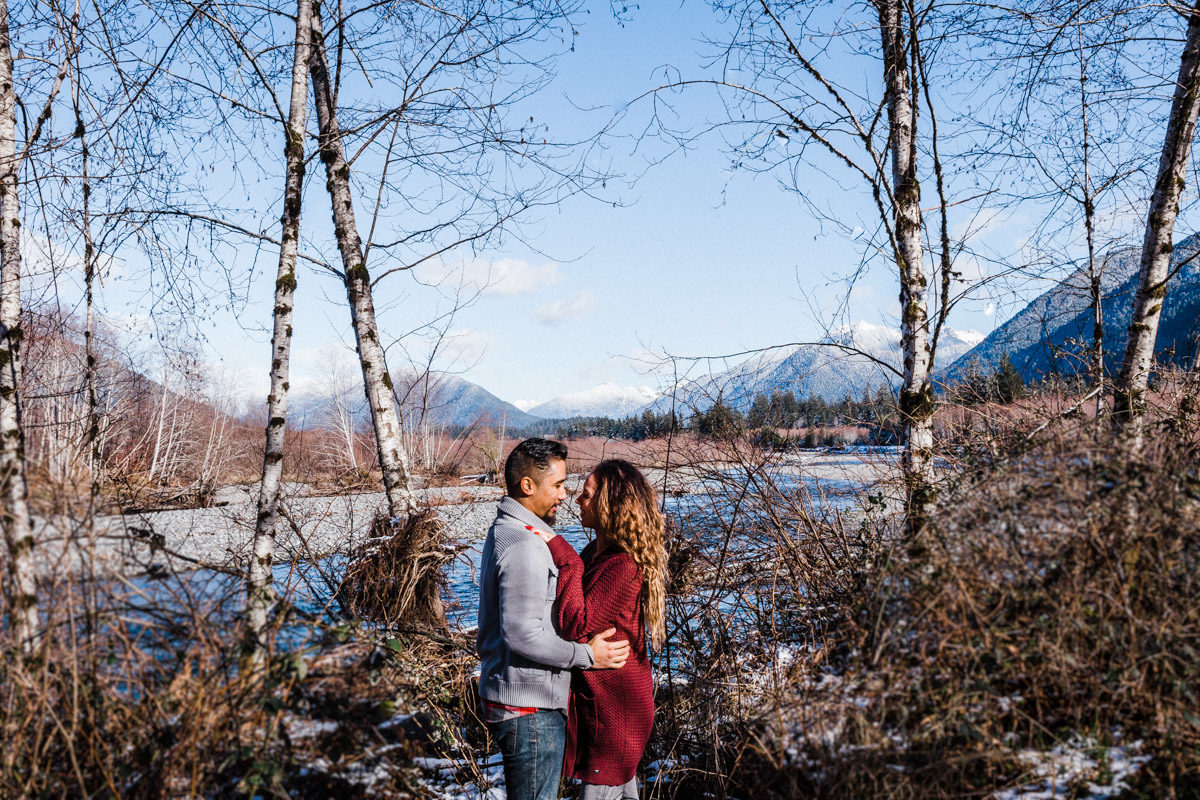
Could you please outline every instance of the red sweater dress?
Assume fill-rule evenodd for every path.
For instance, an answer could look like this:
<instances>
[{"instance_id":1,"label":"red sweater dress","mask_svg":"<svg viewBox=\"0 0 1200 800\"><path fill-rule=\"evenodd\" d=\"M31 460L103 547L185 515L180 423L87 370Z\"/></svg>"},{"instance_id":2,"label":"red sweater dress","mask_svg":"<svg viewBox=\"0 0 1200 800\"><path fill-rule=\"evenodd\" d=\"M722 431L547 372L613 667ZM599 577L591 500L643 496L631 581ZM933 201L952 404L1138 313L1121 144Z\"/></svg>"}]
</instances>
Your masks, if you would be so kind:
<instances>
[{"instance_id":1,"label":"red sweater dress","mask_svg":"<svg viewBox=\"0 0 1200 800\"><path fill-rule=\"evenodd\" d=\"M555 624L563 638L586 642L592 636L614 626L617 631L610 639L630 641L630 656L622 669L576 671L573 675L563 773L592 784L621 785L632 779L645 749L654 722L653 688L646 644L641 595L643 580L641 571L627 552L611 550L598 554L595 541L586 547L581 557L560 535L550 541L550 551L559 570L555 608Z\"/></svg>"}]
</instances>

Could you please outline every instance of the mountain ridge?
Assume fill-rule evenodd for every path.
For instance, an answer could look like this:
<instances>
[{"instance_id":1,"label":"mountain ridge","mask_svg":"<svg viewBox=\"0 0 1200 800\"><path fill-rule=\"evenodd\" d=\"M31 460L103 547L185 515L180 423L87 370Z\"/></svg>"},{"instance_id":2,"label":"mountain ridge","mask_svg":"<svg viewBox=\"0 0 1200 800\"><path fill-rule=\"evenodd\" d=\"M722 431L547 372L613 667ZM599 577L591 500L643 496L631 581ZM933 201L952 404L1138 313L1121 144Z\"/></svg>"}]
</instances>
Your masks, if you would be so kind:
<instances>
[{"instance_id":1,"label":"mountain ridge","mask_svg":"<svg viewBox=\"0 0 1200 800\"><path fill-rule=\"evenodd\" d=\"M1006 354L1025 381L1056 375L1070 376L1086 372L1093 328L1089 279L1085 268L1079 268L1032 301L974 347L939 371L939 378L946 383L965 379L974 371L995 369ZM1178 241L1171 256L1172 276L1168 282L1155 352L1169 353L1168 361L1186 365L1196 354L1200 321L1200 232ZM1113 249L1105 257L1101 285L1106 370L1113 374L1119 367L1130 322L1141 252L1140 245Z\"/></svg>"},{"instance_id":2,"label":"mountain ridge","mask_svg":"<svg viewBox=\"0 0 1200 800\"><path fill-rule=\"evenodd\" d=\"M528 413L536 417L555 419L576 417L603 416L618 418L636 413L658 398L659 392L648 386L621 386L608 381L579 392L563 394L528 409Z\"/></svg>"},{"instance_id":3,"label":"mountain ridge","mask_svg":"<svg viewBox=\"0 0 1200 800\"><path fill-rule=\"evenodd\" d=\"M890 390L898 383L901 367L900 330L860 320L831 330L819 342L772 349L753 356L722 371L699 377L684 384L676 395L676 405L703 411L719 399L724 403L744 413L756 395L788 390L799 397L820 397L828 401L842 400L848 395L857 399L886 387ZM940 357L956 358L982 341L985 335L978 331L944 328L938 350ZM670 409L671 398L663 396L646 407L660 414Z\"/></svg>"}]
</instances>

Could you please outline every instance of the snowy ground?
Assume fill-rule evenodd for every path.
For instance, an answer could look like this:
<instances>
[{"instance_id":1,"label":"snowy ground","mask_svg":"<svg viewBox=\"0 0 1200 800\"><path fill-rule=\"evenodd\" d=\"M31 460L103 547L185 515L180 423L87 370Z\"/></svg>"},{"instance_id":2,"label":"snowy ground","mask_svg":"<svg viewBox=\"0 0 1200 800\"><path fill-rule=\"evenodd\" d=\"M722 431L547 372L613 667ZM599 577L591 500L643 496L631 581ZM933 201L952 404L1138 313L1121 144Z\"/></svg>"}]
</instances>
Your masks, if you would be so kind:
<instances>
[{"instance_id":1,"label":"snowy ground","mask_svg":"<svg viewBox=\"0 0 1200 800\"><path fill-rule=\"evenodd\" d=\"M1020 788L998 792L993 795L993 800L1053 800L1057 798L1076 798L1080 800L1100 800L1117 796L1129 788L1127 781L1151 756L1138 754L1142 743L1136 741L1127 746L1098 747L1092 742L1077 738L1047 751L1024 750L1016 757L1030 768L1028 779Z\"/></svg>"}]
</instances>

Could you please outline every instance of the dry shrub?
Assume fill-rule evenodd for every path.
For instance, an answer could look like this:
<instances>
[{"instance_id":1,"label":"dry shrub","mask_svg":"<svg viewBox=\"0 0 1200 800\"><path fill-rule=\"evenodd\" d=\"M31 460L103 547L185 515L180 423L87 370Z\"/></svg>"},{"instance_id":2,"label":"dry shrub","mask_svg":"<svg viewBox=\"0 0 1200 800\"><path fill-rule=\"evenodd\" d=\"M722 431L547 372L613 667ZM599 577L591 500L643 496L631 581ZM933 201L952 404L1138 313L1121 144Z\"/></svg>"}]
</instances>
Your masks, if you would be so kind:
<instances>
[{"instance_id":1,"label":"dry shrub","mask_svg":"<svg viewBox=\"0 0 1200 800\"><path fill-rule=\"evenodd\" d=\"M269 655L264 670L248 673L239 670L241 586L237 579L221 586L227 595L191 593L182 575L153 582L64 582L46 589L47 629L32 657L20 658L6 637L0 663L0 798L180 797L325 799L334 797L411 798L425 796L424 774L414 763L414 755L444 757L463 748L457 721L474 713L473 666L466 637L399 636L354 638L355 625L328 627L314 621L288 633L292 649Z\"/></svg>"},{"instance_id":2,"label":"dry shrub","mask_svg":"<svg viewBox=\"0 0 1200 800\"><path fill-rule=\"evenodd\" d=\"M1183 406L1153 425L1150 448L1135 458L1106 429L1085 431L1070 423L1048 433L1042 441L952 486L917 558L898 564L887 577L887 590L866 607L883 621L877 633L863 631L862 644L887 671L889 690L879 701L879 722L898 730L933 763L968 759L1018 744L1040 748L1079 733L1109 744L1120 729L1126 741L1142 740L1153 759L1142 777L1157 795L1200 792L1200 722L1195 715L1200 683L1200 457L1192 437L1196 422Z\"/></svg>"},{"instance_id":3,"label":"dry shrub","mask_svg":"<svg viewBox=\"0 0 1200 800\"><path fill-rule=\"evenodd\" d=\"M849 485L824 487L798 478L792 459L757 448L745 437L733 436L695 451L684 442L672 459L704 492L678 499L669 535L670 569L666 647L657 655L656 728L645 760L660 767L650 773L653 796L681 798L736 796L773 797L805 796L799 773L785 769L792 723L816 724L817 709L795 703L796 685L805 667L827 658L826 645L840 623L840 609L867 588L868 566L877 559L890 521L879 513L883 496L864 496L862 509L849 510ZM839 708L835 719L821 724L841 725L845 716ZM719 445L722 458L712 458Z\"/></svg>"},{"instance_id":4,"label":"dry shrub","mask_svg":"<svg viewBox=\"0 0 1200 800\"><path fill-rule=\"evenodd\" d=\"M327 647L323 655L300 651L275 654L260 673L239 673L236 663L241 630L215 620L215 608L203 603L148 602L145 589L124 596L115 585L59 587L45 633L32 657L19 658L7 640L0 672L0 733L5 743L0 762L0 796L7 798L74 797L172 798L203 797L326 798L336 796L411 797L417 785L410 757L420 742L401 728L381 730L384 685L372 678L371 645ZM355 766L371 758L370 749L386 750L390 768L367 793L356 779Z\"/></svg>"},{"instance_id":5,"label":"dry shrub","mask_svg":"<svg viewBox=\"0 0 1200 800\"><path fill-rule=\"evenodd\" d=\"M813 786L826 796L962 797L1029 782L1028 769L1012 757L1018 748L1047 751L1057 744L1080 738L1098 747L1138 742L1151 759L1135 777L1139 792L1152 797L1196 796L1200 789L1200 722L1195 711L1200 693L1200 455L1195 387L1186 387L1175 403L1158 407L1149 429L1147 448L1135 456L1107 425L1069 414L1042 428L1047 416L1009 414L981 429L987 433L958 451L965 465L941 491L940 506L923 538L898 550L873 581L880 588L847 609L839 679L856 687L862 721L839 737L836 748L810 748L809 756L822 762L821 779Z\"/></svg>"},{"instance_id":6,"label":"dry shrub","mask_svg":"<svg viewBox=\"0 0 1200 800\"><path fill-rule=\"evenodd\" d=\"M901 541L886 487L862 495L859 511L837 512L809 486L787 486L767 458L735 439L726 442L727 466L709 477L714 494L680 524L683 538L675 563L686 567L688 595L671 597L671 645L658 665L667 678L658 688L659 720L649 758L669 761L655 796L854 797L925 798L987 797L999 789L1036 782L1022 749L1044 752L1073 740L1087 747L1131 746L1152 757L1131 779L1131 797L1200 797L1200 575L1200 400L1195 383L1176 379L1152 413L1145 451L1135 458L1109 431L1109 421L1078 412L1071 397L1037 397L1014 409L984 408L960 418L929 530L918 542Z\"/></svg>"},{"instance_id":7,"label":"dry shrub","mask_svg":"<svg viewBox=\"0 0 1200 800\"><path fill-rule=\"evenodd\" d=\"M351 553L339 592L343 604L352 616L413 630L444 630L446 624L441 596L444 566L454 558L456 551L445 542L443 523L434 510L424 509L414 513L401 522L383 515L377 516L371 526L370 536Z\"/></svg>"}]
</instances>

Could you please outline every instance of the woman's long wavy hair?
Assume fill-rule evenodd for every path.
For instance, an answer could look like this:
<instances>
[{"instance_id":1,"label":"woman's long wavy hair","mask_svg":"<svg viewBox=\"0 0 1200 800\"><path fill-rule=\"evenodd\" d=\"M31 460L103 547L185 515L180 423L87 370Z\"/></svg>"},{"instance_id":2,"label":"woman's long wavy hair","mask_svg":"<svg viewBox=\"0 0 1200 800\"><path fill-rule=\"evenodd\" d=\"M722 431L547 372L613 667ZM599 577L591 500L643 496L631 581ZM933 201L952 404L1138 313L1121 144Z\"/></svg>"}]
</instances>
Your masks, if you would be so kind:
<instances>
[{"instance_id":1,"label":"woman's long wavy hair","mask_svg":"<svg viewBox=\"0 0 1200 800\"><path fill-rule=\"evenodd\" d=\"M597 481L595 504L597 532L607 547L614 547L628 553L641 570L644 578L642 593L644 616L654 649L661 649L665 632L665 596L667 565L664 518L658 507L655 491L645 477L633 464L621 459L610 459L600 463L593 471Z\"/></svg>"}]
</instances>

